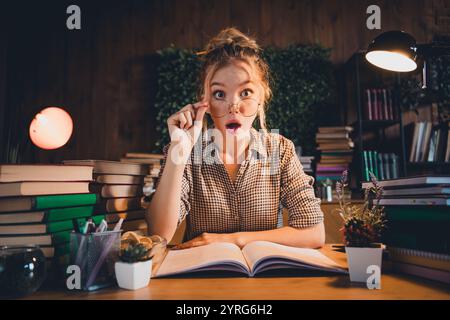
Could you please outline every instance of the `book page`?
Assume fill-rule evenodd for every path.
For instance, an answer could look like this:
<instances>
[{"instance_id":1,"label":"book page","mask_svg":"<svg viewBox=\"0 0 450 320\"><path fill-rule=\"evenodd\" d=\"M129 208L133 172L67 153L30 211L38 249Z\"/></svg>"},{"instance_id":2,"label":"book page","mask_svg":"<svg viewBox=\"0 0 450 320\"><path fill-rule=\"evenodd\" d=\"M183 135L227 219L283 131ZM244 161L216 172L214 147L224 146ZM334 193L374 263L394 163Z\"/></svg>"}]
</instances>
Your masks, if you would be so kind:
<instances>
[{"instance_id":1,"label":"book page","mask_svg":"<svg viewBox=\"0 0 450 320\"><path fill-rule=\"evenodd\" d=\"M253 241L245 246L242 250L242 252L247 262L252 273L257 271L258 265L267 260L273 259L273 263L280 264L286 259L298 262L305 266L309 265L323 269L343 269L343 268L317 250L313 249L292 247L266 241Z\"/></svg>"},{"instance_id":2,"label":"book page","mask_svg":"<svg viewBox=\"0 0 450 320\"><path fill-rule=\"evenodd\" d=\"M224 266L224 270L229 270L231 265L235 266L236 271L239 271L248 273L248 267L240 249L237 245L225 242L218 242L202 246L178 250L169 250L164 260L155 275L155 277L176 274L198 270L198 269L207 270L207 266L213 266L216 271L218 266Z\"/></svg>"}]
</instances>

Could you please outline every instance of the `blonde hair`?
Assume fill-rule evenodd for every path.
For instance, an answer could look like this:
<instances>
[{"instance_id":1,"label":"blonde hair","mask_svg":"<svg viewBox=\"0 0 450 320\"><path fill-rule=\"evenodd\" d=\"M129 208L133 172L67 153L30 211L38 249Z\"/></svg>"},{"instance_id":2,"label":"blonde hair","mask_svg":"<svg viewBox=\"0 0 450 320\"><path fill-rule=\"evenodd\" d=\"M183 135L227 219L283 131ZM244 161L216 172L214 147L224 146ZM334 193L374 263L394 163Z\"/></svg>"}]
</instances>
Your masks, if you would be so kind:
<instances>
[{"instance_id":1,"label":"blonde hair","mask_svg":"<svg viewBox=\"0 0 450 320\"><path fill-rule=\"evenodd\" d=\"M205 94L205 89L209 84L213 75L217 70L230 64L235 60L239 60L248 63L259 77L264 92L262 108L259 109L258 114L259 122L262 129L267 130L266 119L266 108L268 102L272 96L272 92L270 86L270 78L269 67L261 55L261 49L254 39L244 34L233 26L222 30L214 37L210 40L203 51L195 53L201 58L203 62L200 75L200 86L197 95L200 100ZM207 124L205 119L203 126L206 130Z\"/></svg>"}]
</instances>

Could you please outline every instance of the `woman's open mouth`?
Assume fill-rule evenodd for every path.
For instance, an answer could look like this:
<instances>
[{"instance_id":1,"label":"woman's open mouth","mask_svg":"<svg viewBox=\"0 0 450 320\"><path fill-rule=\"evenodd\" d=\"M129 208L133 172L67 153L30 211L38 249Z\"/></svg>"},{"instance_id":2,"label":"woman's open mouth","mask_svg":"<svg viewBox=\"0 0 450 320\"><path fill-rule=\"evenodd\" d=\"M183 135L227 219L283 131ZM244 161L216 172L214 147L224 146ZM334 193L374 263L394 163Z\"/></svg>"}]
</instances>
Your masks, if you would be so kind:
<instances>
[{"instance_id":1,"label":"woman's open mouth","mask_svg":"<svg viewBox=\"0 0 450 320\"><path fill-rule=\"evenodd\" d=\"M241 124L236 120L231 120L225 125L226 127L227 132L231 134L236 134L237 130L241 127Z\"/></svg>"}]
</instances>

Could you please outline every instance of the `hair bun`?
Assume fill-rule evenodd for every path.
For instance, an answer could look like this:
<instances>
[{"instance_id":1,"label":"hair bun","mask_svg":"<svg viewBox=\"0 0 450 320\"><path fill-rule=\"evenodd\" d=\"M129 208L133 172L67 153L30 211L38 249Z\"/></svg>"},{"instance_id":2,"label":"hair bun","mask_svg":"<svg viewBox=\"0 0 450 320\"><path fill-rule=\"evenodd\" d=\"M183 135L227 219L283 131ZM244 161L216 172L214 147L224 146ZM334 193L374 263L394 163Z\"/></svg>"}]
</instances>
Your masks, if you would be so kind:
<instances>
[{"instance_id":1,"label":"hair bun","mask_svg":"<svg viewBox=\"0 0 450 320\"><path fill-rule=\"evenodd\" d=\"M207 54L213 51L230 48L230 47L235 50L238 48L248 51L252 51L256 54L259 54L260 48L254 39L247 36L234 27L230 27L222 30L213 38L209 42L203 51L196 54Z\"/></svg>"}]
</instances>

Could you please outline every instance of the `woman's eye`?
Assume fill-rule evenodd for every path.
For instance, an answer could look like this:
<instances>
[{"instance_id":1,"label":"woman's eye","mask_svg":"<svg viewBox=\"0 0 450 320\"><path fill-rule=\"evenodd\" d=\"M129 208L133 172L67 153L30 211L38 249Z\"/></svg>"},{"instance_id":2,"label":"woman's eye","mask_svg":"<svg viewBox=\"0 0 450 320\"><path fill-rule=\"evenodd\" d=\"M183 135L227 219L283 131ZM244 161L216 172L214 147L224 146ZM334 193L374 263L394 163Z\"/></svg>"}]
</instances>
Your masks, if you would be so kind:
<instances>
[{"instance_id":1,"label":"woman's eye","mask_svg":"<svg viewBox=\"0 0 450 320\"><path fill-rule=\"evenodd\" d=\"M213 94L213 96L217 99L224 99L224 93L221 91L215 91Z\"/></svg>"},{"instance_id":2,"label":"woman's eye","mask_svg":"<svg viewBox=\"0 0 450 320\"><path fill-rule=\"evenodd\" d=\"M248 97L253 93L252 90L248 89L245 89L242 93L241 95L244 97Z\"/></svg>"}]
</instances>

